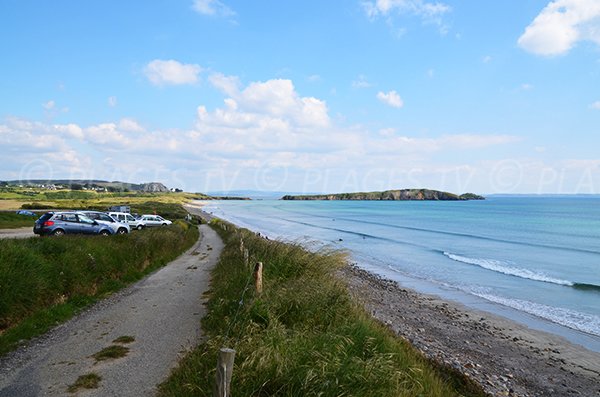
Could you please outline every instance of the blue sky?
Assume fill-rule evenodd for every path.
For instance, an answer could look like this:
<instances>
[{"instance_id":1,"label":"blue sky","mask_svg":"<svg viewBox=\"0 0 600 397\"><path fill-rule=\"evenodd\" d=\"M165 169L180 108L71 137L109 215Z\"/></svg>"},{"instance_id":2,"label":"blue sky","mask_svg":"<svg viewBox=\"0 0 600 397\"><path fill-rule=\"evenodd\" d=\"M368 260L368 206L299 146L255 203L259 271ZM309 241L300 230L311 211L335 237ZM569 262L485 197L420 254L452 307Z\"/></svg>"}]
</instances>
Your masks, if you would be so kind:
<instances>
[{"instance_id":1,"label":"blue sky","mask_svg":"<svg viewBox=\"0 0 600 397\"><path fill-rule=\"evenodd\" d=\"M99 179L138 182L157 181L189 191L247 189L310 192L331 192L424 187L458 192L499 193L600 193L600 0L429 1L425 0L305 1L293 2L213 0L113 1L6 1L0 2L0 142L2 149L0 179Z\"/></svg>"}]
</instances>

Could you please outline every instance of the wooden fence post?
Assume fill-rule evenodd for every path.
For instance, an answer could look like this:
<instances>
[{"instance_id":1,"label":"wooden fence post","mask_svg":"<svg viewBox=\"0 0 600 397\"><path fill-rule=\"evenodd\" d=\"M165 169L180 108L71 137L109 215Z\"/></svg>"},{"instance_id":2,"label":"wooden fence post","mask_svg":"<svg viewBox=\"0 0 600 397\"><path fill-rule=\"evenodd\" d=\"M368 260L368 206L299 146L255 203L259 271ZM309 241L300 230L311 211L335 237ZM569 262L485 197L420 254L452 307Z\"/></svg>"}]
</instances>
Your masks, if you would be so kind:
<instances>
[{"instance_id":1,"label":"wooden fence post","mask_svg":"<svg viewBox=\"0 0 600 397\"><path fill-rule=\"evenodd\" d=\"M230 385L232 376L235 354L235 350L228 348L221 348L219 352L216 373L216 381L213 396L216 397L230 397L231 395Z\"/></svg>"},{"instance_id":2,"label":"wooden fence post","mask_svg":"<svg viewBox=\"0 0 600 397\"><path fill-rule=\"evenodd\" d=\"M263 266L262 262L257 262L254 269L254 275L256 292L261 295L263 288L263 280L262 278Z\"/></svg>"},{"instance_id":3,"label":"wooden fence post","mask_svg":"<svg viewBox=\"0 0 600 397\"><path fill-rule=\"evenodd\" d=\"M243 253L244 266L245 265L247 267L249 263L249 253L248 249L244 248Z\"/></svg>"}]
</instances>

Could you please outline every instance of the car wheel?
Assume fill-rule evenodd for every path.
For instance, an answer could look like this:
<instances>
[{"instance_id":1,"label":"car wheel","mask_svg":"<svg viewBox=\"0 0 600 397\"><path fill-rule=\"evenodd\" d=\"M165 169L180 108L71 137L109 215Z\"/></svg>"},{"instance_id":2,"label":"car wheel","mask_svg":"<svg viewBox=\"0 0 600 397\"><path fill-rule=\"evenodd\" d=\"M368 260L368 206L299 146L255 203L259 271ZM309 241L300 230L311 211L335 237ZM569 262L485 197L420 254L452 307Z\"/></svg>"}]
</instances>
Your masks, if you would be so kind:
<instances>
[{"instance_id":1,"label":"car wheel","mask_svg":"<svg viewBox=\"0 0 600 397\"><path fill-rule=\"evenodd\" d=\"M167 224L165 223L163 223L162 226L167 226Z\"/></svg>"},{"instance_id":2,"label":"car wheel","mask_svg":"<svg viewBox=\"0 0 600 397\"><path fill-rule=\"evenodd\" d=\"M137 228L137 230L142 230L144 226L142 225L138 225Z\"/></svg>"},{"instance_id":3,"label":"car wheel","mask_svg":"<svg viewBox=\"0 0 600 397\"><path fill-rule=\"evenodd\" d=\"M64 230L60 229L57 229L52 232L53 237L54 236L63 236L65 234Z\"/></svg>"},{"instance_id":4,"label":"car wheel","mask_svg":"<svg viewBox=\"0 0 600 397\"><path fill-rule=\"evenodd\" d=\"M100 233L100 235L104 236L108 236L111 234L106 230L102 230Z\"/></svg>"},{"instance_id":5,"label":"car wheel","mask_svg":"<svg viewBox=\"0 0 600 397\"><path fill-rule=\"evenodd\" d=\"M119 228L117 232L117 234L124 235L122 234L127 234L127 230L124 228Z\"/></svg>"}]
</instances>

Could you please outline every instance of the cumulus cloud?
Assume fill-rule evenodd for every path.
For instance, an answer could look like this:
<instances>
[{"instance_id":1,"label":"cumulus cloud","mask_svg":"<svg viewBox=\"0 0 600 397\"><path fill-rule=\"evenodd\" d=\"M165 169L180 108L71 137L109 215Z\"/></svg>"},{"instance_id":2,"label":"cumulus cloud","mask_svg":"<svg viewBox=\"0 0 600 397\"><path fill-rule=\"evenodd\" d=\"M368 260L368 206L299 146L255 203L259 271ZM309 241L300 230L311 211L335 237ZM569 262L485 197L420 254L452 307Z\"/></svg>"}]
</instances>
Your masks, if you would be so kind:
<instances>
[{"instance_id":1,"label":"cumulus cloud","mask_svg":"<svg viewBox=\"0 0 600 397\"><path fill-rule=\"evenodd\" d=\"M430 23L438 26L441 34L447 34L448 28L443 21L443 16L451 11L451 6L440 2L431 2L423 0L376 0L374 1L365 1L361 4L367 16L371 21L381 17L387 18L387 23L391 25L393 15L406 15L419 17L425 23ZM397 36L402 36L406 30L402 28L398 29L394 27Z\"/></svg>"},{"instance_id":2,"label":"cumulus cloud","mask_svg":"<svg viewBox=\"0 0 600 397\"><path fill-rule=\"evenodd\" d=\"M368 17L373 18L383 15L384 16L389 14L394 11L402 14L403 13L413 14L429 18L436 17L445 14L451 10L451 6L438 2L434 3L421 0L377 0L375 1L367 1L363 2L363 7Z\"/></svg>"},{"instance_id":3,"label":"cumulus cloud","mask_svg":"<svg viewBox=\"0 0 600 397\"><path fill-rule=\"evenodd\" d=\"M71 138L79 139L80 140L84 138L84 136L82 128L76 124L70 123L72 124L64 124L62 125L58 124L53 126L54 130L59 133Z\"/></svg>"},{"instance_id":4,"label":"cumulus cloud","mask_svg":"<svg viewBox=\"0 0 600 397\"><path fill-rule=\"evenodd\" d=\"M590 108L593 109L600 110L600 101L595 101L594 103L590 104Z\"/></svg>"},{"instance_id":5,"label":"cumulus cloud","mask_svg":"<svg viewBox=\"0 0 600 397\"><path fill-rule=\"evenodd\" d=\"M437 153L479 150L517 142L518 138L506 135L468 134L433 136L414 136L389 127L373 131L361 126L343 126L331 119L325 100L300 94L291 80L275 79L242 84L237 77L214 74L208 80L224 94L223 105L213 108L203 105L198 106L195 124L188 130L150 130L130 118L84 126L75 124L50 124L17 119L0 122L0 144L8 155L7 160L16 179L22 174L44 178L73 176L125 181L166 180L184 188L192 183L199 192L223 183L234 188L244 186L277 190L278 184L287 184L286 189L302 189L317 178L349 189L360 188L351 182L352 172L368 182L387 174L421 169L422 175L438 173ZM43 159L45 167L22 173L19 169L28 169L28 162L36 158ZM30 158L21 156L22 152L31 154Z\"/></svg>"},{"instance_id":6,"label":"cumulus cloud","mask_svg":"<svg viewBox=\"0 0 600 397\"><path fill-rule=\"evenodd\" d=\"M404 104L404 102L396 91L392 90L387 93L385 93L381 91L377 93L377 98L382 102L392 107L397 108L402 108Z\"/></svg>"},{"instance_id":7,"label":"cumulus cloud","mask_svg":"<svg viewBox=\"0 0 600 397\"><path fill-rule=\"evenodd\" d=\"M256 116L265 115L282 122L287 122L299 126L327 126L329 122L328 110L325 102L313 97L302 97L297 93L291 80L283 79L274 79L263 82L253 82L243 89L240 89L240 83L237 77L216 74L209 77L211 84L230 97L225 100L226 108L221 110L220 117L225 121L229 118L239 118L248 119Z\"/></svg>"},{"instance_id":8,"label":"cumulus cloud","mask_svg":"<svg viewBox=\"0 0 600 397\"><path fill-rule=\"evenodd\" d=\"M184 64L174 60L161 60L157 59L148 63L145 67L143 71L145 75L151 83L158 86L192 84L198 82L198 76L202 69L198 64Z\"/></svg>"},{"instance_id":9,"label":"cumulus cloud","mask_svg":"<svg viewBox=\"0 0 600 397\"><path fill-rule=\"evenodd\" d=\"M119 129L124 131L133 132L144 132L145 130L138 122L133 119L129 118L124 118L122 119L121 119L118 125Z\"/></svg>"},{"instance_id":10,"label":"cumulus cloud","mask_svg":"<svg viewBox=\"0 0 600 397\"><path fill-rule=\"evenodd\" d=\"M600 46L600 3L596 0L557 0L549 3L525 30L518 40L519 46L527 51L538 55L553 56L565 54L581 41L592 41Z\"/></svg>"},{"instance_id":11,"label":"cumulus cloud","mask_svg":"<svg viewBox=\"0 0 600 397\"><path fill-rule=\"evenodd\" d=\"M235 15L235 12L229 7L220 1L218 0L194 0L192 7L195 11L203 15L214 16L220 16L229 17Z\"/></svg>"}]
</instances>

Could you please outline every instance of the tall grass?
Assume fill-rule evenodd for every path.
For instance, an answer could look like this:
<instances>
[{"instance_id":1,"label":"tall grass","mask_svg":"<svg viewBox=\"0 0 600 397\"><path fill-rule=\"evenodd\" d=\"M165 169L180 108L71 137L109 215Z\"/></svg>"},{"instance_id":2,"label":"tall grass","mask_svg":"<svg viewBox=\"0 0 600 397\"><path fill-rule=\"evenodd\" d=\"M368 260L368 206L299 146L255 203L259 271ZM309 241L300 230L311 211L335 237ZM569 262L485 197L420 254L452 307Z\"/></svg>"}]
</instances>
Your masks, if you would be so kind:
<instances>
[{"instance_id":1,"label":"tall grass","mask_svg":"<svg viewBox=\"0 0 600 397\"><path fill-rule=\"evenodd\" d=\"M484 395L477 387L468 384L460 377L430 364L409 345L392 335L389 330L377 323L351 299L345 287L334 275L336 269L345 265L345 256L337 252L310 252L297 244L286 244L261 238L247 231L239 231L228 225L227 231L217 228L227 244L214 271L207 315L202 322L207 340L181 362L180 366L160 388L162 396L211 396L215 373L217 352L222 346L236 349L235 365L231 389L234 396L435 396ZM264 292L259 297L252 287L250 266L244 266L240 240L249 251L252 262L264 262Z\"/></svg>"},{"instance_id":2,"label":"tall grass","mask_svg":"<svg viewBox=\"0 0 600 397\"><path fill-rule=\"evenodd\" d=\"M17 213L14 211L0 211L0 229L17 228L29 226L33 229L34 223L37 217L15 214Z\"/></svg>"},{"instance_id":3,"label":"tall grass","mask_svg":"<svg viewBox=\"0 0 600 397\"><path fill-rule=\"evenodd\" d=\"M12 349L18 341L44 332L50 327L71 316L83 307L106 295L115 291L167 263L193 244L198 239L198 228L178 220L174 225L124 235L106 237L98 236L66 236L59 238L0 239L0 355Z\"/></svg>"}]
</instances>

